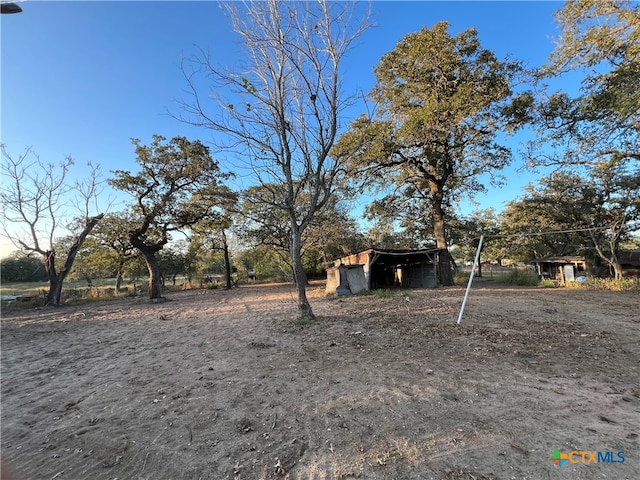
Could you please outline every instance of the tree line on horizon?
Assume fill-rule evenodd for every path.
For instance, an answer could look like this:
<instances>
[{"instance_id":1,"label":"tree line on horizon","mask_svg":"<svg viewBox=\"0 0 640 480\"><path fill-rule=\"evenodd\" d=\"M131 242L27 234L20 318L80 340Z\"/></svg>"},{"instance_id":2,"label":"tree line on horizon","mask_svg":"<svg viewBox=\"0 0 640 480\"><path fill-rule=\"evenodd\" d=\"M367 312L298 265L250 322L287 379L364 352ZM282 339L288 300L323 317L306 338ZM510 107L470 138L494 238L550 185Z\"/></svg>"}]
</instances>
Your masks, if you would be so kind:
<instances>
[{"instance_id":1,"label":"tree line on horizon","mask_svg":"<svg viewBox=\"0 0 640 480\"><path fill-rule=\"evenodd\" d=\"M555 16L563 34L547 65L534 70L525 69L522 62L499 58L481 45L475 28L451 36L446 21L404 36L375 66L376 83L366 97L366 110L344 130L338 119L358 93L343 94L341 64L352 43L369 25L368 15L357 15L352 5L334 2L312 4L273 1L227 6L230 23L242 40L247 56L235 72L216 64L204 54L181 66L191 99L184 101L177 119L221 134L210 148L198 140L154 136L149 146L133 139L139 172L115 171L107 183L133 197L126 210L110 214L100 203L100 168L91 165L91 175L76 183L69 182L70 158L58 165L44 163L30 150L15 158L3 144L3 200L5 232L23 252L41 256L51 285L45 303L59 305L63 283L76 261L86 263L92 253L95 269L121 278L133 259L143 259L149 276L149 298L161 298L163 273L160 260L164 252L180 254L184 274L202 267L220 252L229 284L232 255L249 270L268 258L295 282L301 316L315 318L306 295L307 279L333 258L367 247L408 248L431 246L441 249L441 283L453 284L454 259L449 252L456 245L462 253L480 234L504 235L494 255L518 259L571 253L597 257L609 265L617 278L622 274L618 257L621 245L634 245L640 226L640 90L640 6L629 1L568 0ZM486 190L481 175L497 185L505 181L500 172L514 160L502 137L532 127L536 136L524 145L526 167L553 169L497 215L493 210L478 211L465 218L455 213L456 202ZM235 192L228 185L232 174L222 171L210 149L254 173L254 186ZM586 71L579 97L549 90L544 81L574 69ZM350 198L369 191L378 196L364 211L373 228L365 235L348 212ZM78 211L67 237L55 236L67 219L68 197ZM579 229L564 235L533 237L530 233ZM22 237L7 229L9 222L25 226ZM176 232L186 234L187 242L172 245ZM230 239L245 247L241 251L230 248Z\"/></svg>"}]
</instances>

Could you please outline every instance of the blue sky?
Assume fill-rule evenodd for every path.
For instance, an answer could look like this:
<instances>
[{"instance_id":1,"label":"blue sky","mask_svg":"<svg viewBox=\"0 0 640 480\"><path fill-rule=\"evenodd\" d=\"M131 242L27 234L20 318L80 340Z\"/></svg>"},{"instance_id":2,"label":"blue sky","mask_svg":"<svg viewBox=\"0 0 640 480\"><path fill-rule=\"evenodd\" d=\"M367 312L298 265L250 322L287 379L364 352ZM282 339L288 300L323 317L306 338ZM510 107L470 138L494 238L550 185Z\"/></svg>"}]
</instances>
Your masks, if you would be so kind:
<instances>
[{"instance_id":1,"label":"blue sky","mask_svg":"<svg viewBox=\"0 0 640 480\"><path fill-rule=\"evenodd\" d=\"M131 138L139 138L143 144L150 143L152 134L161 134L168 138L179 135L205 142L212 136L209 131L184 124L167 115L167 110L179 113L178 99L188 99L184 91L186 85L180 70L181 57L191 57L198 47L209 50L214 61L221 66L233 64L240 50L219 4L211 1L137 1L102 2L98 1L28 1L20 3L23 13L1 16L1 140L14 156L31 147L45 161L58 162L69 154L77 161L79 176L86 161L100 164L106 173L114 169L137 170ZM393 49L402 36L445 19L451 24L450 32L454 34L471 27L476 27L483 46L496 52L500 58L509 55L531 67L543 65L554 46L554 38L559 34L551 14L563 6L561 2L541 1L487 1L372 2L375 26L367 31L357 43L343 68L347 85L368 91L373 84L373 68L383 54ZM481 208L494 207L498 210L521 193L522 186L533 179L529 174L515 174L519 164L517 155L514 167L504 172L510 179L508 186L476 198ZM561 87L573 92L579 86L575 82ZM518 146L514 140L512 146L517 153ZM353 109L353 119L360 109Z\"/></svg>"}]
</instances>

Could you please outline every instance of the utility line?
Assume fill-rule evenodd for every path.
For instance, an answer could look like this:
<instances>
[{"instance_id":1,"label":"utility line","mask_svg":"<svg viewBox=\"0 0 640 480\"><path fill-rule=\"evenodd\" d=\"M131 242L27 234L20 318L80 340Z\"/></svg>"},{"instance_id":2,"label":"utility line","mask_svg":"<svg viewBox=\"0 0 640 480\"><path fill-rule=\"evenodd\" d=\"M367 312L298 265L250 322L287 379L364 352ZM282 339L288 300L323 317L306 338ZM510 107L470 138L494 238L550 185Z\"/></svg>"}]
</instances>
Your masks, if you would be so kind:
<instances>
[{"instance_id":1,"label":"utility line","mask_svg":"<svg viewBox=\"0 0 640 480\"><path fill-rule=\"evenodd\" d=\"M608 230L610 227L591 227L589 228L572 229L562 230L556 230L533 233L510 234L500 235L481 235L487 238L502 238L525 237L542 236L551 234L572 233L582 232L587 231L591 231ZM476 237L472 239L475 240L481 237Z\"/></svg>"}]
</instances>

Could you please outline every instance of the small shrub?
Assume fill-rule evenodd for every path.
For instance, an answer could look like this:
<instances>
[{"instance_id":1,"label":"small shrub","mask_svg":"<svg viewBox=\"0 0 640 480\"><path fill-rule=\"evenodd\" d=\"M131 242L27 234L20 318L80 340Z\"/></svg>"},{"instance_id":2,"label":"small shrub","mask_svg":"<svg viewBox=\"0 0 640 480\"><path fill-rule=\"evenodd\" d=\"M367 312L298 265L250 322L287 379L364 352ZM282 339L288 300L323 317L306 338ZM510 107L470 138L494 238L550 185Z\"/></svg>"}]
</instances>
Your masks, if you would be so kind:
<instances>
[{"instance_id":1,"label":"small shrub","mask_svg":"<svg viewBox=\"0 0 640 480\"><path fill-rule=\"evenodd\" d=\"M219 285L217 283L213 282L211 283L209 283L206 288L210 290L214 290L219 288Z\"/></svg>"},{"instance_id":2,"label":"small shrub","mask_svg":"<svg viewBox=\"0 0 640 480\"><path fill-rule=\"evenodd\" d=\"M310 323L308 319L305 317L297 317L293 322L294 326L298 327L302 327L307 325Z\"/></svg>"},{"instance_id":3,"label":"small shrub","mask_svg":"<svg viewBox=\"0 0 640 480\"><path fill-rule=\"evenodd\" d=\"M454 283L457 285L466 285L468 282L470 274L470 271L466 271L459 269L458 269L454 275Z\"/></svg>"},{"instance_id":4,"label":"small shrub","mask_svg":"<svg viewBox=\"0 0 640 480\"><path fill-rule=\"evenodd\" d=\"M615 289L625 290L640 291L640 278L624 278L619 280L613 280L614 285Z\"/></svg>"},{"instance_id":5,"label":"small shrub","mask_svg":"<svg viewBox=\"0 0 640 480\"><path fill-rule=\"evenodd\" d=\"M103 287L93 286L88 289L82 296L83 299L99 299L116 298L116 292L115 287Z\"/></svg>"},{"instance_id":6,"label":"small shrub","mask_svg":"<svg viewBox=\"0 0 640 480\"><path fill-rule=\"evenodd\" d=\"M540 288L556 288L558 287L558 283L556 281L548 279L542 279L538 284L539 289Z\"/></svg>"},{"instance_id":7,"label":"small shrub","mask_svg":"<svg viewBox=\"0 0 640 480\"><path fill-rule=\"evenodd\" d=\"M113 298L117 296L115 287L104 287L102 290L101 295L107 298Z\"/></svg>"},{"instance_id":8,"label":"small shrub","mask_svg":"<svg viewBox=\"0 0 640 480\"><path fill-rule=\"evenodd\" d=\"M63 301L75 300L85 298L87 293L87 289L76 288L72 288L64 289L63 287L62 293Z\"/></svg>"}]
</instances>

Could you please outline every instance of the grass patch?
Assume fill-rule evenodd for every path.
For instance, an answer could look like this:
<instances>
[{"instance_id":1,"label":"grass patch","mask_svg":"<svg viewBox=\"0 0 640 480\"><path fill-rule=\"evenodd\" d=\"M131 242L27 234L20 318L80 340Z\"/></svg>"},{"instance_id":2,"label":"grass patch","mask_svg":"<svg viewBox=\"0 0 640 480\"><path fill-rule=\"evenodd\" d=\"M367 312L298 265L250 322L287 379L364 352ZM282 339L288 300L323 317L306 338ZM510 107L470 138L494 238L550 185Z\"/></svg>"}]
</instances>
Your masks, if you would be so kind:
<instances>
[{"instance_id":1,"label":"grass patch","mask_svg":"<svg viewBox=\"0 0 640 480\"><path fill-rule=\"evenodd\" d=\"M85 280L66 280L63 285L61 299L61 304L76 304L136 295L132 285L121 287L120 293L115 291L115 279L105 279L95 282L92 286L88 286ZM2 298L2 311L13 311L24 310L43 306L45 297L49 290L49 282L11 282L0 285L0 294Z\"/></svg>"},{"instance_id":2,"label":"grass patch","mask_svg":"<svg viewBox=\"0 0 640 480\"><path fill-rule=\"evenodd\" d=\"M32 298L28 297L28 299L22 299L18 301L7 301L3 300L1 303L1 310L4 312L20 311L33 309L43 307L44 299L40 297L34 297Z\"/></svg>"},{"instance_id":3,"label":"grass patch","mask_svg":"<svg viewBox=\"0 0 640 480\"><path fill-rule=\"evenodd\" d=\"M378 298L390 298L396 296L398 292L397 290L385 289L375 289L377 290L373 290L373 295Z\"/></svg>"},{"instance_id":4,"label":"grass patch","mask_svg":"<svg viewBox=\"0 0 640 480\"><path fill-rule=\"evenodd\" d=\"M49 290L49 282L3 282L0 286L0 294L2 297L9 296L26 296L41 295Z\"/></svg>"},{"instance_id":5,"label":"grass patch","mask_svg":"<svg viewBox=\"0 0 640 480\"><path fill-rule=\"evenodd\" d=\"M568 282L566 288L577 289L595 290L608 291L640 291L640 280L632 278L612 279L614 278L590 278L584 282Z\"/></svg>"},{"instance_id":6,"label":"grass patch","mask_svg":"<svg viewBox=\"0 0 640 480\"><path fill-rule=\"evenodd\" d=\"M543 279L539 281L538 286L540 288L557 288L559 285L556 281L548 279Z\"/></svg>"},{"instance_id":7,"label":"grass patch","mask_svg":"<svg viewBox=\"0 0 640 480\"><path fill-rule=\"evenodd\" d=\"M497 279L501 283L510 285L527 286L538 286L540 282L536 273L530 270L514 269Z\"/></svg>"},{"instance_id":8,"label":"grass patch","mask_svg":"<svg viewBox=\"0 0 640 480\"><path fill-rule=\"evenodd\" d=\"M309 325L310 322L308 318L300 316L300 317L295 318L293 321L293 325L297 327L303 327Z\"/></svg>"},{"instance_id":9,"label":"grass patch","mask_svg":"<svg viewBox=\"0 0 640 480\"><path fill-rule=\"evenodd\" d=\"M462 284L466 285L468 282L471 271L469 270L458 269L454 274L454 283L457 285L462 285Z\"/></svg>"}]
</instances>

